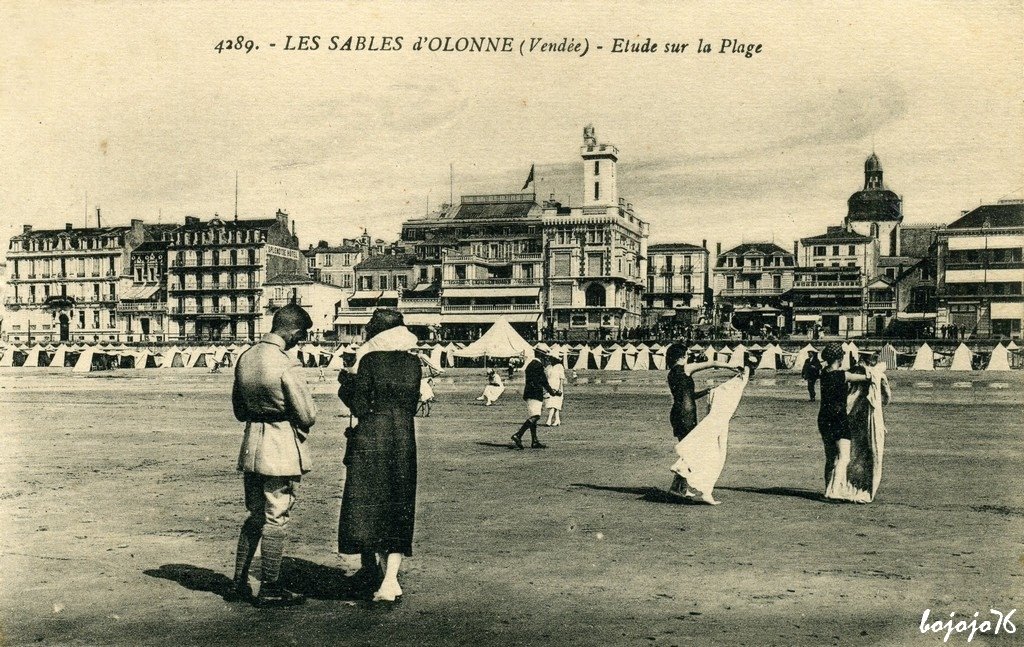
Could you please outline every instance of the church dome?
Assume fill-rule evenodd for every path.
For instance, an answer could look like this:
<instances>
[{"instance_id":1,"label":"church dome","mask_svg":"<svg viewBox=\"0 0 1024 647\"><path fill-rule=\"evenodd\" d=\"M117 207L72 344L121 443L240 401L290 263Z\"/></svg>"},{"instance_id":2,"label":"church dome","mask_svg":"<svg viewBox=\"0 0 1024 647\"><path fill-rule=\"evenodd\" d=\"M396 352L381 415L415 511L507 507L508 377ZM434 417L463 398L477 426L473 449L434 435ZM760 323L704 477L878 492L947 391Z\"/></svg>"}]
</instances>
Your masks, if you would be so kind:
<instances>
[{"instance_id":1,"label":"church dome","mask_svg":"<svg viewBox=\"0 0 1024 647\"><path fill-rule=\"evenodd\" d=\"M902 200L894 191L883 189L867 189L856 192L849 197L847 221L902 221Z\"/></svg>"},{"instance_id":2,"label":"church dome","mask_svg":"<svg viewBox=\"0 0 1024 647\"><path fill-rule=\"evenodd\" d=\"M882 169L880 161L876 154L873 152L866 160L864 164L864 169L865 173L876 172L882 171Z\"/></svg>"}]
</instances>

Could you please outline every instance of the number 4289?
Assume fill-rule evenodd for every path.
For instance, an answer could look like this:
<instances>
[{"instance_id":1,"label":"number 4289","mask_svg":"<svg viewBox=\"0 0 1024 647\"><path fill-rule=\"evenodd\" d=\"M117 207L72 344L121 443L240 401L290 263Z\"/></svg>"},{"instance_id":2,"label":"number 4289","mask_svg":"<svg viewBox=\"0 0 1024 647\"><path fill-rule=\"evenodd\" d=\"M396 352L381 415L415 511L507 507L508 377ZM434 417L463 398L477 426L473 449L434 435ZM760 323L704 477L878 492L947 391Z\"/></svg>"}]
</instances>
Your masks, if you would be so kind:
<instances>
[{"instance_id":1,"label":"number 4289","mask_svg":"<svg viewBox=\"0 0 1024 647\"><path fill-rule=\"evenodd\" d=\"M219 53L228 50L244 50L247 54L260 48L251 39L247 39L240 35L232 39L225 39L218 42L214 49Z\"/></svg>"}]
</instances>

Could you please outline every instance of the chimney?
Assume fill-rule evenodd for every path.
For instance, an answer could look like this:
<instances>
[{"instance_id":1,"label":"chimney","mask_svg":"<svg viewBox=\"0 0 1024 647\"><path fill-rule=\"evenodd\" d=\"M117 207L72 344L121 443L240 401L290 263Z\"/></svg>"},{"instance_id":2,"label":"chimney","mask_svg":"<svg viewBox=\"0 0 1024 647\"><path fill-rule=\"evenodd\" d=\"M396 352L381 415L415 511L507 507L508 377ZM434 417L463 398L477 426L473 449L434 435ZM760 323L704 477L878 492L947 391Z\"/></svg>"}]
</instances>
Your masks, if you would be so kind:
<instances>
[{"instance_id":1,"label":"chimney","mask_svg":"<svg viewBox=\"0 0 1024 647\"><path fill-rule=\"evenodd\" d=\"M793 252L795 257L799 257L799 241L795 239L793 246Z\"/></svg>"},{"instance_id":2,"label":"chimney","mask_svg":"<svg viewBox=\"0 0 1024 647\"><path fill-rule=\"evenodd\" d=\"M198 225L200 221L198 217L194 216L185 216L185 225Z\"/></svg>"},{"instance_id":3,"label":"chimney","mask_svg":"<svg viewBox=\"0 0 1024 647\"><path fill-rule=\"evenodd\" d=\"M722 252L722 246L721 242L717 242L716 245L716 257L721 256Z\"/></svg>"},{"instance_id":4,"label":"chimney","mask_svg":"<svg viewBox=\"0 0 1024 647\"><path fill-rule=\"evenodd\" d=\"M72 231L73 227L73 224L71 223L65 223L65 231Z\"/></svg>"},{"instance_id":5,"label":"chimney","mask_svg":"<svg viewBox=\"0 0 1024 647\"><path fill-rule=\"evenodd\" d=\"M293 220L291 224L292 226L292 235L297 237L295 220L294 222Z\"/></svg>"},{"instance_id":6,"label":"chimney","mask_svg":"<svg viewBox=\"0 0 1024 647\"><path fill-rule=\"evenodd\" d=\"M102 228L101 219L101 212L100 207L97 207L96 210L97 224L97 228Z\"/></svg>"},{"instance_id":7,"label":"chimney","mask_svg":"<svg viewBox=\"0 0 1024 647\"><path fill-rule=\"evenodd\" d=\"M702 241L702 247L705 251L706 250L708 249L707 245L707 241L708 240L704 239Z\"/></svg>"},{"instance_id":8,"label":"chimney","mask_svg":"<svg viewBox=\"0 0 1024 647\"><path fill-rule=\"evenodd\" d=\"M26 225L23 225L23 234L28 233L32 231L32 225L28 224L24 224Z\"/></svg>"}]
</instances>

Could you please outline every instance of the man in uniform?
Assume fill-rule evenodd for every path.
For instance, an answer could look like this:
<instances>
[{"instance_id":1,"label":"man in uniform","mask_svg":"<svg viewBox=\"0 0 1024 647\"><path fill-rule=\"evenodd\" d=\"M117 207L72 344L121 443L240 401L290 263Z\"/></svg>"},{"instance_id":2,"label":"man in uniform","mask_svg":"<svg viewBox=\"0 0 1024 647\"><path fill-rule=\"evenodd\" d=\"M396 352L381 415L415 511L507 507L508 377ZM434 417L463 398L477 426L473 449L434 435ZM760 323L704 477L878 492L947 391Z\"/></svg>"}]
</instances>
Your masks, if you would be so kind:
<instances>
[{"instance_id":1,"label":"man in uniform","mask_svg":"<svg viewBox=\"0 0 1024 647\"><path fill-rule=\"evenodd\" d=\"M289 606L304 603L304 596L287 590L279 583L280 568L290 512L301 475L309 471L310 463L306 442L309 430L315 422L316 408L301 371L301 364L285 352L306 337L313 321L299 305L290 304L278 309L273 318L272 331L239 357L236 365L232 400L235 418L246 424L237 468L243 472L245 501L249 515L242 527L238 543L232 598L250 600L252 595L248 579L248 572L257 547L261 544L262 564L261 585L255 603L263 607Z\"/></svg>"},{"instance_id":2,"label":"man in uniform","mask_svg":"<svg viewBox=\"0 0 1024 647\"><path fill-rule=\"evenodd\" d=\"M531 435L531 448L540 449L547 448L539 440L537 436L537 424L542 412L542 402L545 392L555 396L562 395L561 391L554 390L549 384L544 371L544 362L536 356L526 364L524 371L525 381L523 398L527 406L527 418L518 431L511 436L512 448L523 450L522 437L528 429ZM536 353L546 360L548 355L539 347Z\"/></svg>"}]
</instances>

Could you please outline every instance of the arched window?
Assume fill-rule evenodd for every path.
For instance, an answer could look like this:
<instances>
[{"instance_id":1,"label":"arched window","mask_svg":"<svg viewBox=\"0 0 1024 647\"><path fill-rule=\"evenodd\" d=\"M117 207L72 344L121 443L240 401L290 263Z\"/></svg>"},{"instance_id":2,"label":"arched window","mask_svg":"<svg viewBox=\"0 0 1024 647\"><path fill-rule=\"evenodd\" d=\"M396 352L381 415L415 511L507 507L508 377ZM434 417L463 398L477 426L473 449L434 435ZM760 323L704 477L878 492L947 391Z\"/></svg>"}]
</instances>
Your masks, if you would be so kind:
<instances>
[{"instance_id":1,"label":"arched window","mask_svg":"<svg viewBox=\"0 0 1024 647\"><path fill-rule=\"evenodd\" d=\"M586 305L589 306L605 306L606 302L606 294L604 286L600 284L594 283L587 288L585 293Z\"/></svg>"}]
</instances>

